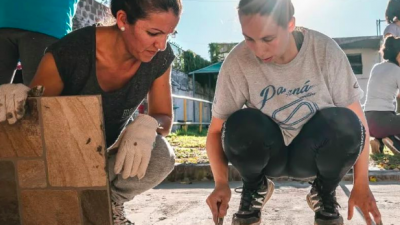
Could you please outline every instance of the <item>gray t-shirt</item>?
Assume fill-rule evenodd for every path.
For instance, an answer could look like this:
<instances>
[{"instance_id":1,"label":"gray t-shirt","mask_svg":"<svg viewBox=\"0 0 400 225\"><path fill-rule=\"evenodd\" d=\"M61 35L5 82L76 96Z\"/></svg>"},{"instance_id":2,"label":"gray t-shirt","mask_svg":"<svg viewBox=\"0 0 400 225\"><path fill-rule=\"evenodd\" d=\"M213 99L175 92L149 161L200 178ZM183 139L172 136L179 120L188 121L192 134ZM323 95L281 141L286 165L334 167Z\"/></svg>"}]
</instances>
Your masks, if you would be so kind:
<instances>
[{"instance_id":1,"label":"gray t-shirt","mask_svg":"<svg viewBox=\"0 0 400 225\"><path fill-rule=\"evenodd\" d=\"M383 35L386 36L388 34L392 34L394 36L399 37L400 35L400 27L397 25L393 23L391 24L389 24L385 29Z\"/></svg>"},{"instance_id":2,"label":"gray t-shirt","mask_svg":"<svg viewBox=\"0 0 400 225\"><path fill-rule=\"evenodd\" d=\"M367 96L365 104L365 111L390 111L395 112L397 108L397 104L396 97L398 93L400 85L400 67L393 63L386 61L375 65L371 72L371 75L368 84L367 92Z\"/></svg>"},{"instance_id":3,"label":"gray t-shirt","mask_svg":"<svg viewBox=\"0 0 400 225\"><path fill-rule=\"evenodd\" d=\"M304 43L298 54L291 62L284 64L264 63L257 58L243 42L235 47L224 62L218 78L216 92L212 111L214 117L226 120L231 114L240 109L245 105L250 108L258 109L271 118L280 126L286 145L289 145L298 134L303 126L318 110L329 107L346 107L362 98L363 92L360 88L351 67L345 54L332 39L318 32L304 28L301 28L304 35Z\"/></svg>"}]
</instances>

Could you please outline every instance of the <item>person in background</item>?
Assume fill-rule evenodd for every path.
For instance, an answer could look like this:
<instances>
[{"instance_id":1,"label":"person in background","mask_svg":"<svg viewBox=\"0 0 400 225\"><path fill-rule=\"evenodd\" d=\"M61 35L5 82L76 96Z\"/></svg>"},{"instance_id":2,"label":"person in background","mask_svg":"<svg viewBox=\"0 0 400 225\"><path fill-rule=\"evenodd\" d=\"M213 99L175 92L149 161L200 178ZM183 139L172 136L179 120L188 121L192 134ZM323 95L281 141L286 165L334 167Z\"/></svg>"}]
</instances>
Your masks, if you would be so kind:
<instances>
[{"instance_id":1,"label":"person in background","mask_svg":"<svg viewBox=\"0 0 400 225\"><path fill-rule=\"evenodd\" d=\"M394 154L400 154L400 115L396 114L397 105L396 98L399 92L400 84L400 37L387 36L382 47L381 52L385 61L374 66L372 70L368 83L367 94L364 111L366 115L371 136L376 138L370 141L373 153L381 153L385 144Z\"/></svg>"},{"instance_id":2,"label":"person in background","mask_svg":"<svg viewBox=\"0 0 400 225\"><path fill-rule=\"evenodd\" d=\"M75 13L78 0L1 0L0 5L0 86L11 82L19 60L22 64L22 68L23 84L29 85L34 76L41 59L43 56L46 48L67 34L72 31L72 19Z\"/></svg>"},{"instance_id":3,"label":"person in background","mask_svg":"<svg viewBox=\"0 0 400 225\"><path fill-rule=\"evenodd\" d=\"M385 28L383 35L385 37L392 35L396 37L400 37L400 20L399 22L400 14L400 0L389 0L385 15L386 20L389 25ZM397 112L400 112L400 93L397 97L397 101L398 105ZM383 147L383 142L381 142L381 143Z\"/></svg>"},{"instance_id":4,"label":"person in background","mask_svg":"<svg viewBox=\"0 0 400 225\"><path fill-rule=\"evenodd\" d=\"M385 16L386 22L387 20L388 25L385 29L383 35L385 37L389 35L398 36L396 37L400 36L400 0L389 0L386 11Z\"/></svg>"}]
</instances>

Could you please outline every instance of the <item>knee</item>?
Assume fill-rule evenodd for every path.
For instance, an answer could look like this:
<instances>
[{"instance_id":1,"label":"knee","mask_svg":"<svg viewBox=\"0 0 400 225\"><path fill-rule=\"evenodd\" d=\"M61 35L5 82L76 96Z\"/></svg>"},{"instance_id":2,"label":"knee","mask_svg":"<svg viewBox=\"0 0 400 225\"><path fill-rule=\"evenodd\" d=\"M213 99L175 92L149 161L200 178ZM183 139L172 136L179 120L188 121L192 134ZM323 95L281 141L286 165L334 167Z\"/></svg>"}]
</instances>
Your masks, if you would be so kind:
<instances>
[{"instance_id":1,"label":"knee","mask_svg":"<svg viewBox=\"0 0 400 225\"><path fill-rule=\"evenodd\" d=\"M246 108L247 109L242 109L237 111L230 116L229 117L226 121L224 127L226 129L228 129L234 131L245 133L248 131L253 131L258 127L260 127L260 125L265 125L265 123L269 122L265 119L268 117L259 110L258 109ZM233 133L235 132L230 132Z\"/></svg>"},{"instance_id":2,"label":"knee","mask_svg":"<svg viewBox=\"0 0 400 225\"><path fill-rule=\"evenodd\" d=\"M334 108L330 108L322 109L319 113L319 118L325 121L322 123L326 126L325 128L340 137L346 137L348 136L353 137L360 136L362 131L363 126L360 120L356 114L352 110L345 108L336 107Z\"/></svg>"},{"instance_id":3,"label":"knee","mask_svg":"<svg viewBox=\"0 0 400 225\"><path fill-rule=\"evenodd\" d=\"M347 153L353 153L358 154L361 148L360 149L361 144L363 147L365 140L365 129L362 123L356 114L351 110L346 108L337 107L333 108L322 109L319 113L320 119L325 120L321 123L326 127L320 129L326 130L330 140L339 143L338 145L344 147L340 147L337 151L347 151Z\"/></svg>"},{"instance_id":4,"label":"knee","mask_svg":"<svg viewBox=\"0 0 400 225\"><path fill-rule=\"evenodd\" d=\"M319 114L321 118L325 119L331 126L335 128L339 128L343 129L344 126L349 126L353 127L355 126L360 127L360 121L356 114L351 110L347 108L339 107L333 107L331 108L327 108L320 110L318 114Z\"/></svg>"},{"instance_id":5,"label":"knee","mask_svg":"<svg viewBox=\"0 0 400 225\"><path fill-rule=\"evenodd\" d=\"M228 118L223 127L222 134L224 150L234 154L235 155L240 155L240 153L244 153L248 154L251 149L256 149L270 147L276 143L278 143L277 139L282 136L277 124L274 122L260 111L256 109L247 108L238 111L234 113Z\"/></svg>"},{"instance_id":6,"label":"knee","mask_svg":"<svg viewBox=\"0 0 400 225\"><path fill-rule=\"evenodd\" d=\"M152 153L152 159L153 157L157 160L156 165L161 165L159 169L160 174L167 175L174 169L175 163L175 155L173 149L168 142L163 136L159 135L157 135L155 143L155 146Z\"/></svg>"},{"instance_id":7,"label":"knee","mask_svg":"<svg viewBox=\"0 0 400 225\"><path fill-rule=\"evenodd\" d=\"M385 129L385 125L382 122L382 118L385 118L385 115L379 114L376 112L367 112L365 113L368 124L370 136L372 137L379 138L384 138L390 136L391 134L387 132L388 130L389 129Z\"/></svg>"}]
</instances>

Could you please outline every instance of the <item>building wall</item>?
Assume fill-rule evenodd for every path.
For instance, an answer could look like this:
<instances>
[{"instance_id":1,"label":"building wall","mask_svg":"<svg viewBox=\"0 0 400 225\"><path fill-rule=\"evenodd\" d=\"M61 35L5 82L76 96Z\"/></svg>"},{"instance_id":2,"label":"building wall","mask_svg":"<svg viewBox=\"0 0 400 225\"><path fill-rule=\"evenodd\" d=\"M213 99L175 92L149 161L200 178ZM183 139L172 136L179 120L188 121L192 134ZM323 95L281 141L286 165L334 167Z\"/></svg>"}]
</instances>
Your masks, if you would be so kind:
<instances>
[{"instance_id":1,"label":"building wall","mask_svg":"<svg viewBox=\"0 0 400 225\"><path fill-rule=\"evenodd\" d=\"M108 3L103 4L98 2L94 0L80 0L77 7L76 13L73 19L73 30L77 29L92 25L99 22L102 22L109 17L109 13L108 12L109 8L107 6Z\"/></svg>"},{"instance_id":2,"label":"building wall","mask_svg":"<svg viewBox=\"0 0 400 225\"><path fill-rule=\"evenodd\" d=\"M368 78L369 80L370 73L374 65L380 62L381 62L381 57L378 51L379 50L369 49L352 49L350 50L344 50L346 54L362 54L363 74L360 74L356 75L358 81L361 88L364 92L364 96L361 102L363 105L364 103L367 90Z\"/></svg>"},{"instance_id":3,"label":"building wall","mask_svg":"<svg viewBox=\"0 0 400 225\"><path fill-rule=\"evenodd\" d=\"M172 73L171 84L172 82L172 90L173 94L182 96L191 97L193 96L193 89L192 78L186 74L177 70L173 70ZM187 100L187 106L186 104L187 114L187 121L198 122L199 120L199 103ZM174 110L175 122L184 120L184 103L182 99L174 98L173 101ZM196 93L193 98L196 98L206 100L211 102L212 100L208 96L214 96L214 92L207 88L202 87L199 83L196 82ZM202 118L202 122L210 122L211 118L211 104L203 103ZM194 109L193 104L196 104ZM195 110L195 113L192 111Z\"/></svg>"}]
</instances>

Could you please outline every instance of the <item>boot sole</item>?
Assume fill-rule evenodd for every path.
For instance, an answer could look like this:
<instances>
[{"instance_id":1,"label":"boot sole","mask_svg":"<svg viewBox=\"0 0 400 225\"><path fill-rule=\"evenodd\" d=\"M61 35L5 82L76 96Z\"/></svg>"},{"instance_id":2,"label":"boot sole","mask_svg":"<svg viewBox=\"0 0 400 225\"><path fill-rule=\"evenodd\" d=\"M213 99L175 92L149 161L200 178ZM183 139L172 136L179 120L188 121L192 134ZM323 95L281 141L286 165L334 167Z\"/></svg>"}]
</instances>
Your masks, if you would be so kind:
<instances>
[{"instance_id":1,"label":"boot sole","mask_svg":"<svg viewBox=\"0 0 400 225\"><path fill-rule=\"evenodd\" d=\"M262 209L264 206L268 201L271 197L274 191L275 187L274 183L269 179L267 179L268 187L268 192L264 201L263 204Z\"/></svg>"},{"instance_id":2,"label":"boot sole","mask_svg":"<svg viewBox=\"0 0 400 225\"><path fill-rule=\"evenodd\" d=\"M261 210L262 210L264 206L268 201L271 197L273 193L275 188L275 184L269 179L267 178L268 187L268 191L263 203ZM245 224L248 225L260 225L261 223L261 219L260 217L260 221L256 222L257 223ZM232 224L230 225L243 225L241 224L235 223L234 219L233 221L232 219Z\"/></svg>"},{"instance_id":3,"label":"boot sole","mask_svg":"<svg viewBox=\"0 0 400 225\"><path fill-rule=\"evenodd\" d=\"M314 225L344 225L343 219L341 215L339 218L333 221L317 220L314 221ZM307 203L311 210L313 210L312 204L311 203L308 197L308 194L306 198Z\"/></svg>"},{"instance_id":4,"label":"boot sole","mask_svg":"<svg viewBox=\"0 0 400 225\"><path fill-rule=\"evenodd\" d=\"M318 220L314 222L314 225L344 225L343 219L341 216L338 220L333 222L334 221L328 221Z\"/></svg>"},{"instance_id":5,"label":"boot sole","mask_svg":"<svg viewBox=\"0 0 400 225\"><path fill-rule=\"evenodd\" d=\"M400 155L400 151L394 147L393 141L389 138L385 138L382 140L386 147L387 146L393 153L393 154L398 155Z\"/></svg>"}]
</instances>

